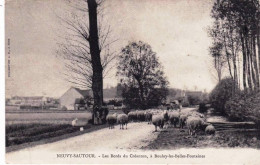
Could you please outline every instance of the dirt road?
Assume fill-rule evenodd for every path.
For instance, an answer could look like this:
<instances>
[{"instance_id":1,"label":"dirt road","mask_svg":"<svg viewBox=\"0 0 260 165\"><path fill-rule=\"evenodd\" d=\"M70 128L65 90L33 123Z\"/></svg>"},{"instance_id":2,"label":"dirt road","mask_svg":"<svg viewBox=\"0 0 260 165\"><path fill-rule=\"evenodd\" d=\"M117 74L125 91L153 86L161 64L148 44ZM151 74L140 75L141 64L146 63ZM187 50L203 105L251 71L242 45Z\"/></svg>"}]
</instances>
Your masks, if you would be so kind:
<instances>
[{"instance_id":1,"label":"dirt road","mask_svg":"<svg viewBox=\"0 0 260 165\"><path fill-rule=\"evenodd\" d=\"M140 123L128 123L128 129L120 130L118 125L113 129L103 129L67 139L52 143L46 144L24 149L18 151L12 152L6 154L6 162L9 163L46 163L55 162L56 160L57 153L71 153L94 152L107 152L111 151L115 152L126 151L137 151L142 148L145 148L150 142L155 140L159 134L159 132L154 132L154 125L148 125L145 121ZM194 108L186 108L182 111L190 111L194 110ZM49 159L45 159L46 156ZM48 160L52 158L54 160Z\"/></svg>"},{"instance_id":2,"label":"dirt road","mask_svg":"<svg viewBox=\"0 0 260 165\"><path fill-rule=\"evenodd\" d=\"M141 123L132 123L128 124L128 129L120 130L118 125L113 129L108 129L108 128L89 133L52 143L37 146L30 148L23 149L18 151L12 152L6 154L6 163L27 163L34 162L32 163L38 162L43 163L48 160L44 159L43 155L48 155L51 153L62 153L89 152L108 151L137 150L147 145L151 141L155 139L159 133L158 132L154 133L154 125L149 125L145 122Z\"/></svg>"}]
</instances>

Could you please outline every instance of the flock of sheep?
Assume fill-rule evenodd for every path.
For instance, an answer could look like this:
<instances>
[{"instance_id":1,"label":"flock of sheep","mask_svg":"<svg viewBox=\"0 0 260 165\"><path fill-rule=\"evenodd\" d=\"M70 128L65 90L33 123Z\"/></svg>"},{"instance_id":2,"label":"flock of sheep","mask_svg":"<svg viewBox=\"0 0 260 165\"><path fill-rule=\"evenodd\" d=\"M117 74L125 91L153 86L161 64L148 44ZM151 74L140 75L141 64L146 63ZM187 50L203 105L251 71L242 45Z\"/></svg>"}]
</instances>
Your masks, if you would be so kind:
<instances>
[{"instance_id":1,"label":"flock of sheep","mask_svg":"<svg viewBox=\"0 0 260 165\"><path fill-rule=\"evenodd\" d=\"M127 130L127 126L128 122L140 122L144 121L148 122L148 125L152 123L155 127L155 131L157 131L157 127L161 128L159 129L167 128L170 124L176 127L178 126L183 129L185 125L188 129L189 133L189 135L196 135L196 131L200 129L204 130L206 134L214 134L215 130L214 126L206 122L206 120L203 114L194 111L188 112L183 112L180 110L164 110L154 109L151 109L147 110L138 110L129 112L128 115L124 114L109 114L106 119L108 124L109 124L109 129L113 129L115 124L117 123L120 125L120 129L124 129L125 125Z\"/></svg>"}]
</instances>

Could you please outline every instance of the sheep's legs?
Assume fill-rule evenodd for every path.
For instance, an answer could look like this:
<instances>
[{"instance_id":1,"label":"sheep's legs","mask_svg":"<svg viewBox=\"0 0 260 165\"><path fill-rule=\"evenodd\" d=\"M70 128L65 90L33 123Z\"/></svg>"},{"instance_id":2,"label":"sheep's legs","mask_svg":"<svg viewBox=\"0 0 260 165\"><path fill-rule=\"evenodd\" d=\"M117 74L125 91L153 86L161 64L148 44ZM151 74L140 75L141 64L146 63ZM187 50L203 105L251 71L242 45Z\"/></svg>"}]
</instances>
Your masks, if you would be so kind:
<instances>
[{"instance_id":1,"label":"sheep's legs","mask_svg":"<svg viewBox=\"0 0 260 165\"><path fill-rule=\"evenodd\" d=\"M126 125L126 130L127 128L127 123Z\"/></svg>"}]
</instances>

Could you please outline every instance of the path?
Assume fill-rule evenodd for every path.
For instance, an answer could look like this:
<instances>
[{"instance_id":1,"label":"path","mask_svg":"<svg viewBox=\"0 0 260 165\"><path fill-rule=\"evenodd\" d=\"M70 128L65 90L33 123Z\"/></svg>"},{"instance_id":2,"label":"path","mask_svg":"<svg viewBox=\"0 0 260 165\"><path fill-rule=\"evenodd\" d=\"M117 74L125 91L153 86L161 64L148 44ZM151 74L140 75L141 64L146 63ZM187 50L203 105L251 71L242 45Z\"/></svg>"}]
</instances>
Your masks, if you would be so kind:
<instances>
[{"instance_id":1,"label":"path","mask_svg":"<svg viewBox=\"0 0 260 165\"><path fill-rule=\"evenodd\" d=\"M128 129L120 130L118 125L112 130L107 128L85 134L67 139L52 143L46 144L24 149L18 151L12 152L6 154L6 163L17 163L21 164L34 163L39 163L43 164L46 163L62 163L57 158L57 154L62 153L79 153L102 152L112 152L133 151L140 151L139 149L143 148L156 139L159 133L160 132L154 132L154 125L149 125L145 122L140 123L128 123ZM183 108L182 111L184 112L193 111L197 108Z\"/></svg>"},{"instance_id":2,"label":"path","mask_svg":"<svg viewBox=\"0 0 260 165\"><path fill-rule=\"evenodd\" d=\"M154 126L146 123L128 123L128 129L120 130L118 125L112 130L107 128L96 131L67 139L52 143L37 146L30 148L23 149L18 151L12 152L6 154L6 163L17 163L21 164L26 163L47 163L54 162L48 159L51 158L55 159L56 153L77 153L88 152L111 151L118 151L133 150L137 150L146 145L157 137L158 133L154 133Z\"/></svg>"}]
</instances>

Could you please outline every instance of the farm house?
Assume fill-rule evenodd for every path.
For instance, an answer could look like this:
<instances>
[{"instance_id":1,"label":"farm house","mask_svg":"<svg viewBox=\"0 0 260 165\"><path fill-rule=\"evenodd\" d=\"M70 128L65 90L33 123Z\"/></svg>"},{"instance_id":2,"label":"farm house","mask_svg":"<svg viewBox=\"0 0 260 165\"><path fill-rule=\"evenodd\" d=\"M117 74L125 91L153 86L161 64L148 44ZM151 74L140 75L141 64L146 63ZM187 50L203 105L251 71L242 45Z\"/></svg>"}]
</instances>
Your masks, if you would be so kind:
<instances>
[{"instance_id":1,"label":"farm house","mask_svg":"<svg viewBox=\"0 0 260 165\"><path fill-rule=\"evenodd\" d=\"M59 101L60 99L60 107L68 110L76 110L78 109L76 105L78 105L79 98L80 99L82 99L88 97L92 97L92 93L91 90L82 90L78 88L72 87L64 93L60 98Z\"/></svg>"}]
</instances>

